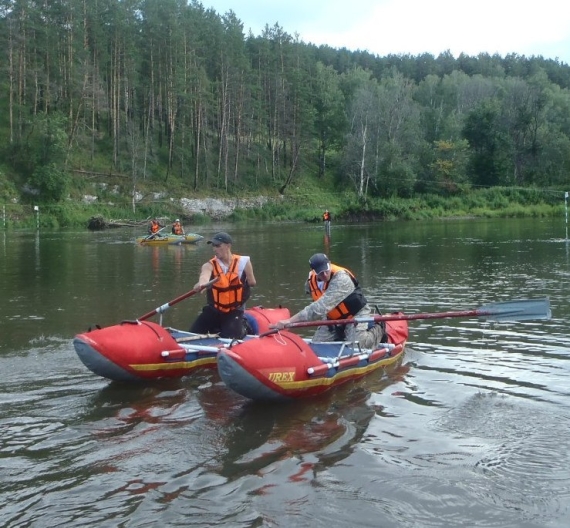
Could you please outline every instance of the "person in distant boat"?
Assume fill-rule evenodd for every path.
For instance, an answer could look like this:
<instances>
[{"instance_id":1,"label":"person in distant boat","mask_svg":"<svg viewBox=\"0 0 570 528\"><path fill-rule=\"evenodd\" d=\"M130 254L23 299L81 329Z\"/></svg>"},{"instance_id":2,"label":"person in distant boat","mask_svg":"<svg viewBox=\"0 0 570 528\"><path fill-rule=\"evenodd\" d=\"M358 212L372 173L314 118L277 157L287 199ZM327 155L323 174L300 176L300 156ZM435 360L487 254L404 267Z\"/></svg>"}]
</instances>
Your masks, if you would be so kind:
<instances>
[{"instance_id":1,"label":"person in distant boat","mask_svg":"<svg viewBox=\"0 0 570 528\"><path fill-rule=\"evenodd\" d=\"M172 234L179 235L184 235L185 233L179 219L176 219L172 225Z\"/></svg>"},{"instance_id":2,"label":"person in distant boat","mask_svg":"<svg viewBox=\"0 0 570 528\"><path fill-rule=\"evenodd\" d=\"M355 276L350 270L331 263L326 254L317 253L310 258L309 262L311 270L305 284L306 293L312 296L313 302L289 318L269 326L275 329L283 329L290 323L321 320L342 320L357 317L372 317L370 308ZM353 324L320 325L312 338L317 342L344 341L358 341L363 348L374 348L385 339L384 324L378 323L369 328L368 323Z\"/></svg>"},{"instance_id":3,"label":"person in distant boat","mask_svg":"<svg viewBox=\"0 0 570 528\"><path fill-rule=\"evenodd\" d=\"M149 235L153 235L151 236L157 235L161 228L162 227L156 218L155 218L150 221L149 225L148 230Z\"/></svg>"},{"instance_id":4,"label":"person in distant boat","mask_svg":"<svg viewBox=\"0 0 570 528\"><path fill-rule=\"evenodd\" d=\"M211 333L217 333L224 338L242 339L246 333L246 328L244 316L245 304L250 295L250 288L256 285L256 281L250 257L232 254L232 239L230 235L224 232L218 232L207 243L212 245L214 257L202 265L200 275L194 289L204 286L217 276L219 280L206 290L207 304L192 325L189 331L200 334Z\"/></svg>"}]
</instances>

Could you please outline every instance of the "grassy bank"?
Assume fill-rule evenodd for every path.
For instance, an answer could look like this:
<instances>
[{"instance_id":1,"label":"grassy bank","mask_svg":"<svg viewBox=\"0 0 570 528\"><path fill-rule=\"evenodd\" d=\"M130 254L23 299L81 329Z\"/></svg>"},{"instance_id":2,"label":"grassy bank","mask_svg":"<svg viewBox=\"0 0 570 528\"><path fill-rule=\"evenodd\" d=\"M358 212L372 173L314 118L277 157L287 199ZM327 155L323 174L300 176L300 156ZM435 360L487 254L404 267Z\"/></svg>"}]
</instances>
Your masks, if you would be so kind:
<instances>
[{"instance_id":1,"label":"grassy bank","mask_svg":"<svg viewBox=\"0 0 570 528\"><path fill-rule=\"evenodd\" d=\"M226 218L231 221L281 221L320 222L322 213L326 207L332 212L334 221L366 221L371 220L386 221L405 220L412 221L461 217L548 217L565 215L564 192L546 192L534 189L491 188L493 189L472 190L456 196L420 195L411 199L395 198L382 198L359 201L354 193L328 192L318 188L309 193L297 193L293 190L285 196L278 195L270 196L267 204L262 207L247 209L236 209ZM129 200L116 197L113 201L86 203L70 200L60 204L39 204L36 212L33 205L8 203L1 206L0 228L34 228L37 224L45 228L74 227L86 227L92 216L101 216L108 221L123 221L141 222L152 217L171 219L180 217L185 225L204 225L214 220L206 214L183 214L177 198L146 199L136 204L134 210Z\"/></svg>"}]
</instances>

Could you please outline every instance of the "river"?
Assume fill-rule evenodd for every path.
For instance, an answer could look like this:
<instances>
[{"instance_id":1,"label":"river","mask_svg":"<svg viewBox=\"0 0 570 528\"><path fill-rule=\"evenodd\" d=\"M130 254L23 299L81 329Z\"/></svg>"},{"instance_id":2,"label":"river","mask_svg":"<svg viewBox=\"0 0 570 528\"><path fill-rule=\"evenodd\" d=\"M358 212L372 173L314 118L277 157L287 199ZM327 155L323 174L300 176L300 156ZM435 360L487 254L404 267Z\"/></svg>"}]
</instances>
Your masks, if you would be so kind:
<instances>
[{"instance_id":1,"label":"river","mask_svg":"<svg viewBox=\"0 0 570 528\"><path fill-rule=\"evenodd\" d=\"M212 526L251 527L460 527L563 528L570 514L570 342L570 252L563 219L460 219L447 221L333 224L328 238L322 225L290 223L217 224L185 228L207 236L224 229L234 237L234 252L251 256L258 284L248 305L287 306L293 313L309 302L303 290L310 255L322 251L357 275L371 304L386 312L423 313L475 309L487 303L514 299L550 297L552 320L498 324L469 318L410 321L410 337L402 363L387 374L380 372L338 388L317 399L286 404L257 405L227 390L214 370L182 379L134 385L112 383L93 374L80 362L72 346L73 336L96 324L103 326L138 317L191 289L212 249L204 243L185 247L139 247L133 242L138 233L127 228L94 233L86 230L0 232L0 527L92 526L97 527ZM187 329L205 301L200 294L179 303L164 314L166 325Z\"/></svg>"}]
</instances>

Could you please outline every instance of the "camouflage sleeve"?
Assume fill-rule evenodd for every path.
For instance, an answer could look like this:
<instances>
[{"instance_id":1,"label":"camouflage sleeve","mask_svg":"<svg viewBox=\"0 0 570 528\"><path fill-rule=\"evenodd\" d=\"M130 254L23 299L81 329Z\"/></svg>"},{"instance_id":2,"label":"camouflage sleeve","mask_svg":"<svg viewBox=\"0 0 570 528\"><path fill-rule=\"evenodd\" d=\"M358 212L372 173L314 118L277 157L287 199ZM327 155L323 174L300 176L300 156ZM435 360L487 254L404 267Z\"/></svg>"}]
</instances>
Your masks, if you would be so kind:
<instances>
[{"instance_id":1,"label":"camouflage sleeve","mask_svg":"<svg viewBox=\"0 0 570 528\"><path fill-rule=\"evenodd\" d=\"M355 288L350 276L344 271L339 271L334 274L326 291L318 300L312 303L298 313L299 321L310 321L314 320L325 319L328 312L331 310L347 297Z\"/></svg>"}]
</instances>

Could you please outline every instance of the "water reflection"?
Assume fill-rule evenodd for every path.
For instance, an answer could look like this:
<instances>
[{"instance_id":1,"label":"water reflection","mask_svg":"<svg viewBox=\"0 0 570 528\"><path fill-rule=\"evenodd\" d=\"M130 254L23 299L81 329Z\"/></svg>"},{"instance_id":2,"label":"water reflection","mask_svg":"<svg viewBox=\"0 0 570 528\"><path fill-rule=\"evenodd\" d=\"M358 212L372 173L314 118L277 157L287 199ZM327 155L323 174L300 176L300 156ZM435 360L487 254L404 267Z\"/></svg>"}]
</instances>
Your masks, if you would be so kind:
<instances>
[{"instance_id":1,"label":"water reflection","mask_svg":"<svg viewBox=\"0 0 570 528\"><path fill-rule=\"evenodd\" d=\"M161 416L167 421L168 415L162 413L160 409L174 412L178 406L184 403L186 390L182 379L168 379L164 380L157 380L151 383L130 384L115 382L105 382L109 383L94 395L86 410L85 419L92 422L109 418L115 418L125 423L136 424L145 421L152 423L161 421Z\"/></svg>"},{"instance_id":2,"label":"water reflection","mask_svg":"<svg viewBox=\"0 0 570 528\"><path fill-rule=\"evenodd\" d=\"M330 255L331 237L330 233L325 232L323 244L323 252L328 255L329 253Z\"/></svg>"},{"instance_id":3,"label":"water reflection","mask_svg":"<svg viewBox=\"0 0 570 528\"><path fill-rule=\"evenodd\" d=\"M349 456L364 434L370 421L374 416L382 414L382 409L369 404L369 398L372 392L380 392L401 381L409 370L410 364L394 366L386 372L377 372L365 379L344 385L316 399L295 401L282 405L249 401L238 396L220 383L214 383L201 389L198 394L198 399L207 417L218 430L226 432L223 442L224 452L221 456L218 470L221 475L233 479L267 469L271 464L294 457L298 458L298 470L287 478L292 481L314 478L316 474ZM304 459L307 454L312 454L310 461Z\"/></svg>"}]
</instances>

